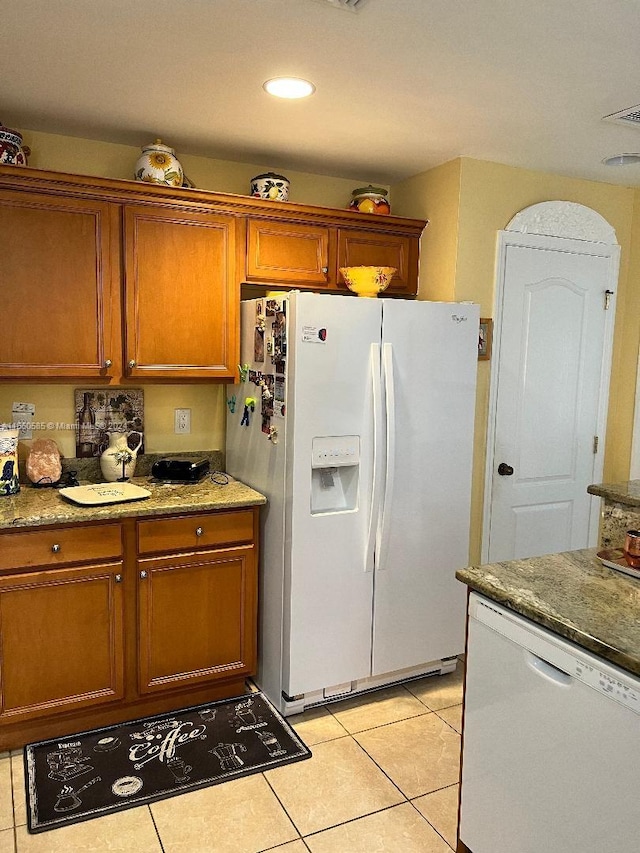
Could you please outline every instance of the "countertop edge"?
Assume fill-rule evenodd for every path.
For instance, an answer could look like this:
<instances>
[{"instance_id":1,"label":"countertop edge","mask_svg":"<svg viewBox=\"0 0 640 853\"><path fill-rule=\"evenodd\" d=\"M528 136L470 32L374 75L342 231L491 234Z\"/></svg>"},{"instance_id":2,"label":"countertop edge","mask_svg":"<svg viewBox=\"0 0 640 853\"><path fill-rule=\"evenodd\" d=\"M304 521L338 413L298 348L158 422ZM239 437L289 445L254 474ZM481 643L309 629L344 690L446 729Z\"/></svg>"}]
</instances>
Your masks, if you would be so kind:
<instances>
[{"instance_id":1,"label":"countertop edge","mask_svg":"<svg viewBox=\"0 0 640 853\"><path fill-rule=\"evenodd\" d=\"M144 478L135 478L132 482L152 491L152 496L140 500L94 506L76 504L57 494L55 489L44 494L31 493L26 499L23 492L0 500L11 501L0 519L0 533L50 526L58 526L121 520L134 517L142 519L152 517L238 509L264 505L268 502L265 496L239 481L231 479L227 485L202 484L202 491L196 486L157 485L153 487ZM6 507L2 502L0 508Z\"/></svg>"},{"instance_id":2,"label":"countertop edge","mask_svg":"<svg viewBox=\"0 0 640 853\"><path fill-rule=\"evenodd\" d=\"M623 483L614 483L592 484L587 487L588 494L603 498L608 501L632 507L640 508L640 481L636 480Z\"/></svg>"},{"instance_id":3,"label":"countertop edge","mask_svg":"<svg viewBox=\"0 0 640 853\"><path fill-rule=\"evenodd\" d=\"M586 632L581 631L575 627L525 602L515 600L513 592L493 584L486 577L480 578L474 573L483 570L483 566L473 566L456 571L455 577L474 591L562 637L630 673L640 676L640 660Z\"/></svg>"}]
</instances>

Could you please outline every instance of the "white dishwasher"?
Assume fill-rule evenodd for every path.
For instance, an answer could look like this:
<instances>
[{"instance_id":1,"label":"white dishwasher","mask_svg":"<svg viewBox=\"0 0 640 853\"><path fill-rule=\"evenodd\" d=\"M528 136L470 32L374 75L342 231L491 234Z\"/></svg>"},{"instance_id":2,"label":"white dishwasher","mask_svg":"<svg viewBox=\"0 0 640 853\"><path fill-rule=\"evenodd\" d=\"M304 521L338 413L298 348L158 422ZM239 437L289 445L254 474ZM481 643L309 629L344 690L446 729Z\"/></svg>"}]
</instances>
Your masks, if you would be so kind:
<instances>
[{"instance_id":1,"label":"white dishwasher","mask_svg":"<svg viewBox=\"0 0 640 853\"><path fill-rule=\"evenodd\" d=\"M460 822L460 838L473 853L629 853L640 848L640 679L473 592L469 601L469 611Z\"/></svg>"}]
</instances>

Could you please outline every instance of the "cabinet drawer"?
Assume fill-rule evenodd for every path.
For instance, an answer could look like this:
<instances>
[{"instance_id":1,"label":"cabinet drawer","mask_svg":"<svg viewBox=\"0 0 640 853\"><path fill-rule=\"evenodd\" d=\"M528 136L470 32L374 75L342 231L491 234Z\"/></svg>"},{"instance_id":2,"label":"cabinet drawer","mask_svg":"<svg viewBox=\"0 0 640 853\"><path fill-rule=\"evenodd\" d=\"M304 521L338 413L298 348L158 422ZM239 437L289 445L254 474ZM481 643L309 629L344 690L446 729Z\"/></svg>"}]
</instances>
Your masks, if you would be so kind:
<instances>
[{"instance_id":1,"label":"cabinet drawer","mask_svg":"<svg viewBox=\"0 0 640 853\"><path fill-rule=\"evenodd\" d=\"M0 538L0 571L43 566L53 566L76 562L89 562L120 557L123 549L121 527L118 523L88 527L62 527L56 530L36 531L3 534Z\"/></svg>"},{"instance_id":2,"label":"cabinet drawer","mask_svg":"<svg viewBox=\"0 0 640 853\"><path fill-rule=\"evenodd\" d=\"M251 510L205 513L181 517L138 522L138 553L147 554L250 542L253 538L253 513Z\"/></svg>"}]
</instances>

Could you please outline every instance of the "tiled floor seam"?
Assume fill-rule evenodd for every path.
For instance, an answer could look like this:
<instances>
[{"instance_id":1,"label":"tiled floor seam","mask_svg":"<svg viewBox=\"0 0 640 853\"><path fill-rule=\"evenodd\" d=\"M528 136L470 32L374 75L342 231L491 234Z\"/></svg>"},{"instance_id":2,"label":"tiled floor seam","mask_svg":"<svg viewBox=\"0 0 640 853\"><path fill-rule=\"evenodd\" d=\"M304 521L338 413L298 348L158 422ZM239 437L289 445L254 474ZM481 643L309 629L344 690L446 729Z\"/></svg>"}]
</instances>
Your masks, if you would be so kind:
<instances>
[{"instance_id":1,"label":"tiled floor seam","mask_svg":"<svg viewBox=\"0 0 640 853\"><path fill-rule=\"evenodd\" d=\"M439 830L417 807L413 801L426 795L424 794L420 794L408 801L415 810L432 828L442 839L447 845L450 849L455 850L449 843ZM431 794L436 791L443 790L452 786L444 786L435 790L427 793Z\"/></svg>"},{"instance_id":2,"label":"tiled floor seam","mask_svg":"<svg viewBox=\"0 0 640 853\"><path fill-rule=\"evenodd\" d=\"M425 707L425 712L415 714L405 717L400 717L385 723L381 723L376 725L353 732L347 732L348 735L352 737L381 728L385 728L400 722L405 722L423 716L425 716L429 713L437 713Z\"/></svg>"},{"instance_id":3,"label":"tiled floor seam","mask_svg":"<svg viewBox=\"0 0 640 853\"><path fill-rule=\"evenodd\" d=\"M166 853L162 840L161 836L159 831L150 805L145 806L149 811L150 816L159 842L162 853Z\"/></svg>"},{"instance_id":4,"label":"tiled floor seam","mask_svg":"<svg viewBox=\"0 0 640 853\"><path fill-rule=\"evenodd\" d=\"M285 814L298 834L299 841L304 839L294 820L287 810L274 788L269 781L265 773L262 773L261 775L276 799ZM266 848L270 850L275 848ZM293 842L297 839L292 839Z\"/></svg>"},{"instance_id":5,"label":"tiled floor seam","mask_svg":"<svg viewBox=\"0 0 640 853\"><path fill-rule=\"evenodd\" d=\"M397 803L356 816L358 817L351 818L309 833L302 837L302 840L316 836L333 829L351 824L368 817L388 811L409 802L405 797L405 801L401 803ZM420 815L427 823L426 818L422 815Z\"/></svg>"}]
</instances>

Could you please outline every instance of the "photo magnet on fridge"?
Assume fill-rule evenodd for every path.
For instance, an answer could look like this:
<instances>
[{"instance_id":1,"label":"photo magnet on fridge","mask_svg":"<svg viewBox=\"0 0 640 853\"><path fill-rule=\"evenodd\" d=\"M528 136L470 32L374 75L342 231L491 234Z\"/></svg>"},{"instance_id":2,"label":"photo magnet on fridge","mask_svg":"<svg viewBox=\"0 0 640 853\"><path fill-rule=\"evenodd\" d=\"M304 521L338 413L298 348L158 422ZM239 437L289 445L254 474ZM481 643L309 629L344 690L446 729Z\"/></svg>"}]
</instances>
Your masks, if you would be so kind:
<instances>
[{"instance_id":1,"label":"photo magnet on fridge","mask_svg":"<svg viewBox=\"0 0 640 853\"><path fill-rule=\"evenodd\" d=\"M264 330L257 327L255 328L254 343L254 360L257 362L264 362L265 357L264 352Z\"/></svg>"}]
</instances>

